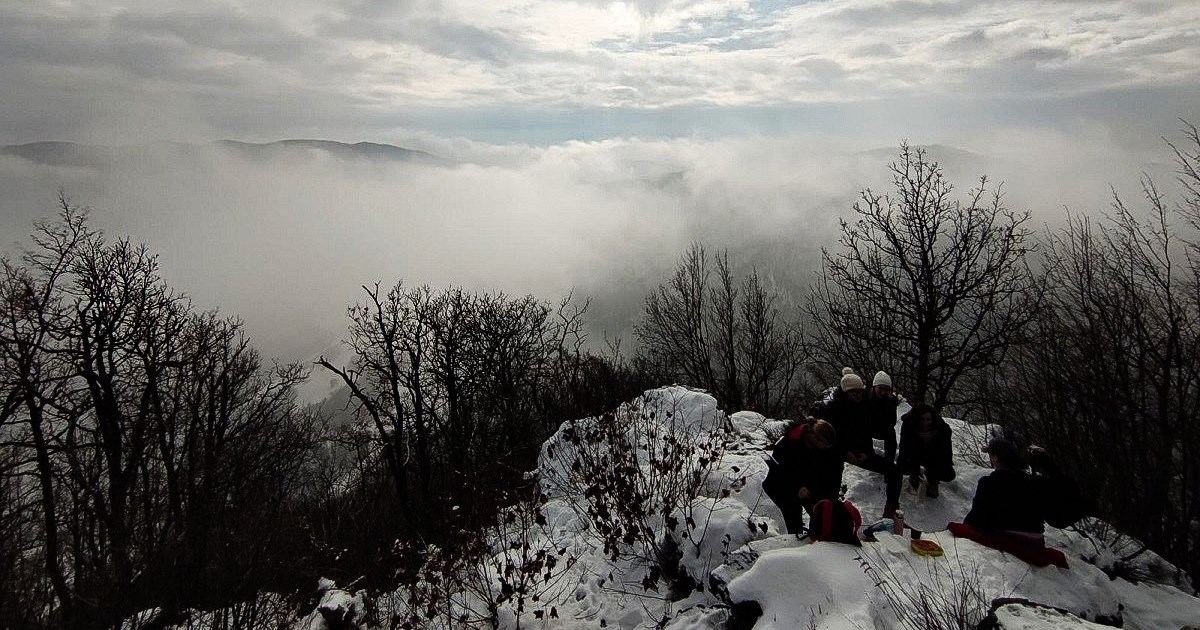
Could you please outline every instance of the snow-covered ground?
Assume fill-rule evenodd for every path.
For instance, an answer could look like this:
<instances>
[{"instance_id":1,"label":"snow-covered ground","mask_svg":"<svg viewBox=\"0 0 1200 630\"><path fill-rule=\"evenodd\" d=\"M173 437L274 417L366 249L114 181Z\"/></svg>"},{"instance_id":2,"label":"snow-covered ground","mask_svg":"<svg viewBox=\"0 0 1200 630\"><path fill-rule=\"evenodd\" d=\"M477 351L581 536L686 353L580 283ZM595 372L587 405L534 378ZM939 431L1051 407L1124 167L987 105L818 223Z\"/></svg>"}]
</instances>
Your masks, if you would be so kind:
<instances>
[{"instance_id":1,"label":"snow-covered ground","mask_svg":"<svg viewBox=\"0 0 1200 630\"><path fill-rule=\"evenodd\" d=\"M963 600L962 607L981 603L980 618L995 597L1018 597L1062 609L1088 619L1123 618L1125 629L1177 628L1200 622L1200 601L1171 586L1112 580L1090 561L1105 558L1076 532L1048 529L1048 541L1068 554L1070 569L1036 568L999 551L953 537L944 529L949 521L961 521L969 509L978 479L989 472L979 449L987 440L987 429L948 419L955 432L957 480L941 485L939 497L931 499L906 487L901 499L907 523L942 545L946 555L937 559L919 556L910 550L908 540L886 534L860 548L833 543L809 543L783 533L781 515L760 488L766 472L762 451L780 431L782 423L745 411L728 417L729 447L711 476L721 482L708 484L693 520L712 523L707 531L692 533L699 544L685 545L684 566L706 590L674 603L640 601L623 593L640 589L641 574L633 567L591 556L585 564L596 575L613 571L618 588L579 576L579 605L561 606L559 614L590 628L602 617L610 627L652 627L666 617L668 629L719 627L729 614L727 604L756 601L763 611L754 628L901 628L906 626L897 609L927 601L933 606L953 607L955 597ZM860 508L866 523L878 518L883 509L884 487L882 476L848 465L843 478L848 498ZM706 394L676 387L647 392L648 405L689 418L708 418L718 414L715 401ZM703 422L679 423L681 427L702 428ZM1146 562L1166 564L1151 553Z\"/></svg>"},{"instance_id":2,"label":"snow-covered ground","mask_svg":"<svg viewBox=\"0 0 1200 630\"><path fill-rule=\"evenodd\" d=\"M698 470L699 497L641 520L654 540L671 540L683 553L681 565L694 582L689 593L650 567L653 549L636 543L606 549L589 514L587 468L571 466L590 445L581 435L593 434L614 416L567 423L543 445L537 478L547 499L541 510L545 523L503 536L519 535L534 550L548 550L562 559L541 579L530 582L522 611L510 599L497 607L501 628L662 628L678 630L736 627L847 630L938 627L931 616L980 621L996 598L1021 598L1050 608L1001 605L990 620L992 628L1093 628L1090 622L1122 620L1126 629L1175 629L1200 624L1200 602L1170 565L1150 552L1138 558L1142 575L1160 575L1165 583L1131 582L1105 574L1119 553L1072 530L1048 529L1047 540L1066 554L1071 568L1034 568L1009 555L948 534L946 523L961 520L969 509L977 480L988 472L979 451L987 430L954 420L957 480L942 485L940 497L931 499L906 487L900 499L908 524L943 546L946 555L931 559L911 552L908 539L885 533L861 548L833 543L812 543L784 533L780 513L760 488L766 469L762 451L786 424L746 411L727 416L706 393L676 386L649 391L615 415L631 421L625 434L637 464L623 472L643 491L670 493L674 483ZM323 597L324 615L316 611L296 623L297 629L320 630L331 615L372 625L388 617L379 597L374 616L365 615L363 596L332 590ZM880 517L885 488L881 476L848 465L843 479L849 499L859 506L866 524ZM681 472L664 472L662 449L677 443L697 444L710 436L724 448L720 458L699 466L700 450ZM497 556L479 573L481 582L496 584L514 552L506 539L496 541ZM466 611L487 608L477 587L476 594L463 594L455 604ZM444 619L427 622L430 627L459 627ZM355 610L336 611L337 602L353 602ZM390 601L403 601L405 593L397 593Z\"/></svg>"}]
</instances>

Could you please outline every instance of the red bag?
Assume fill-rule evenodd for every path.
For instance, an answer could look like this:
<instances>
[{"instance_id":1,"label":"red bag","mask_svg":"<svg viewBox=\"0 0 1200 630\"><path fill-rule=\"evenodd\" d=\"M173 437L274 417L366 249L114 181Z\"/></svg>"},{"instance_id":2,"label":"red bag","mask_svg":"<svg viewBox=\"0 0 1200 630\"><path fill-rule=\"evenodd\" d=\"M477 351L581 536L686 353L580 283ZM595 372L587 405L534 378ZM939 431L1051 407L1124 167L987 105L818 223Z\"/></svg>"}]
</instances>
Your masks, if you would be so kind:
<instances>
[{"instance_id":1,"label":"red bag","mask_svg":"<svg viewBox=\"0 0 1200 630\"><path fill-rule=\"evenodd\" d=\"M814 505L811 517L810 537L815 541L839 542L856 546L861 546L858 534L861 524L861 516L855 505L849 501L832 501L828 499L823 499Z\"/></svg>"}]
</instances>

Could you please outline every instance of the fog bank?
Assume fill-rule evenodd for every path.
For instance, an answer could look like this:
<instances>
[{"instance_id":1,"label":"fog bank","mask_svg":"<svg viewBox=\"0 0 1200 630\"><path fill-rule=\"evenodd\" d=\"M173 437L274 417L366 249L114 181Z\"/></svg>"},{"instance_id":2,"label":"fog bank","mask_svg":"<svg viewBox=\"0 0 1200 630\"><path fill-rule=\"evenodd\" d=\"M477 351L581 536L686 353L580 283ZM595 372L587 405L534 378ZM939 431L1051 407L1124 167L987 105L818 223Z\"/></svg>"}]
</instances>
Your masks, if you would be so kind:
<instances>
[{"instance_id":1,"label":"fog bank","mask_svg":"<svg viewBox=\"0 0 1200 630\"><path fill-rule=\"evenodd\" d=\"M592 296L592 334L623 334L637 320L644 295L665 278L688 243L700 239L712 248L723 247L794 294L810 280L822 246L834 244L838 218L846 216L860 188L888 188L887 167L899 138L871 146L803 136L720 139L615 139L538 147L490 144L425 136L400 139L397 144L430 152L442 161L377 160L304 147L256 157L223 145L146 145L111 149L111 158L62 166L10 155L0 156L0 221L6 252L13 252L36 218L51 215L59 188L79 205L91 206L98 227L148 243L160 256L163 277L202 307L242 316L260 349L282 359L308 359L334 345L345 328L344 307L361 296L361 284L405 282L535 294L551 301L574 289L580 297ZM1033 210L1037 224L1060 222L1064 208L1095 213L1108 205L1110 184L1134 198L1139 171L1148 170L1164 183L1171 181L1168 151L1130 155L1102 134L1069 138L1034 132L998 132L966 146L935 145L929 149L961 191L971 187L982 172L1004 183L1009 207Z\"/></svg>"}]
</instances>

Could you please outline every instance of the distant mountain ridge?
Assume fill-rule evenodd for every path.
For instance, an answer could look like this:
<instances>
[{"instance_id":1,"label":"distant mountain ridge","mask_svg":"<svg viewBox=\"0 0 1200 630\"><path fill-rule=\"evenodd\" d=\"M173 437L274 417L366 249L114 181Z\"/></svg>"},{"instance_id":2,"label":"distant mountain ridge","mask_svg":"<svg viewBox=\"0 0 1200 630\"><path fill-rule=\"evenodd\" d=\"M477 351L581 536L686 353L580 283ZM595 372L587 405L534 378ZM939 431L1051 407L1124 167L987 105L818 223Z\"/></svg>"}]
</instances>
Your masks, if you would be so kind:
<instances>
[{"instance_id":1,"label":"distant mountain ridge","mask_svg":"<svg viewBox=\"0 0 1200 630\"><path fill-rule=\"evenodd\" d=\"M929 157L937 161L953 161L957 163L981 163L989 159L987 156L953 146L936 144L911 144L910 148L923 150ZM870 158L876 158L881 160L894 161L899 153L899 146L887 146L861 151L857 154Z\"/></svg>"},{"instance_id":2,"label":"distant mountain ridge","mask_svg":"<svg viewBox=\"0 0 1200 630\"><path fill-rule=\"evenodd\" d=\"M109 146L57 141L48 141L0 146L0 154L19 157L38 164L54 166L85 167L100 167L117 160L130 159L151 159L165 150L181 156L195 155L207 149L215 148L232 152L249 159L264 160L306 155L316 150L341 159L414 162L429 164L451 164L449 160L426 152L383 143L361 142L352 144L335 141L311 139L287 139L265 143L254 143L231 140L222 140L204 144L164 142L136 145Z\"/></svg>"},{"instance_id":3,"label":"distant mountain ridge","mask_svg":"<svg viewBox=\"0 0 1200 630\"><path fill-rule=\"evenodd\" d=\"M112 159L108 153L110 148L91 145L87 145L70 142L46 141L0 147L0 154L20 157L35 163L57 166L87 166Z\"/></svg>"},{"instance_id":4,"label":"distant mountain ridge","mask_svg":"<svg viewBox=\"0 0 1200 630\"><path fill-rule=\"evenodd\" d=\"M309 139L289 139L265 143L252 143L230 140L217 141L216 145L242 153L248 157L265 158L278 156L302 150L319 150L338 157L360 159L443 162L444 159L429 153L388 144L368 142L361 142L350 144L336 141Z\"/></svg>"}]
</instances>

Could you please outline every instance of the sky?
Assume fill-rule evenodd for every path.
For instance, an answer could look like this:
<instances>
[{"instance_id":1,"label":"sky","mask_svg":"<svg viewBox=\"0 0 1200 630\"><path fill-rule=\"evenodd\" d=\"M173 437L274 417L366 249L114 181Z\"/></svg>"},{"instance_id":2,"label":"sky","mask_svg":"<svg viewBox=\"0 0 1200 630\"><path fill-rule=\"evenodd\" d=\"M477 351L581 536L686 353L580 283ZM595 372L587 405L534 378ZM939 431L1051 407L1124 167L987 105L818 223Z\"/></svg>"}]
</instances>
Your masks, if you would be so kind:
<instances>
[{"instance_id":1,"label":"sky","mask_svg":"<svg viewBox=\"0 0 1200 630\"><path fill-rule=\"evenodd\" d=\"M451 165L369 164L311 154L265 164L246 162L215 147L184 157L157 144L156 154L101 167L61 168L0 156L0 223L7 252L62 188L106 229L147 241L161 255L164 277L203 305L242 315L269 353L300 358L332 344L344 326L344 308L370 281L453 284L556 297L574 288L590 296L601 328L628 329L643 298L693 239L726 248L782 279L809 267L862 186L887 187L886 163L900 141L939 146L937 155L962 190L983 172L1005 185L1009 203L1052 225L1066 210L1102 211L1113 189L1135 198L1141 172L1171 180L1170 157L1162 138L1178 138L1181 118L1200 123L1200 3L1190 1L734 0L301 0L285 3L222 1L0 1L0 145L55 140L116 146L229 139L258 142L297 138L384 142L435 153Z\"/></svg>"},{"instance_id":2,"label":"sky","mask_svg":"<svg viewBox=\"0 0 1200 630\"><path fill-rule=\"evenodd\" d=\"M0 142L9 143L54 139L102 142L227 137L255 140L316 136L343 140L400 137L414 130L498 142L545 143L628 135L689 135L821 129L841 134L859 130L920 130L1036 122L1060 128L1096 121L1132 134L1195 111L1200 61L1200 6L1188 1L950 0L637 0L622 2L599 0L302 0L285 3L198 0L6 2L0 7Z\"/></svg>"}]
</instances>

